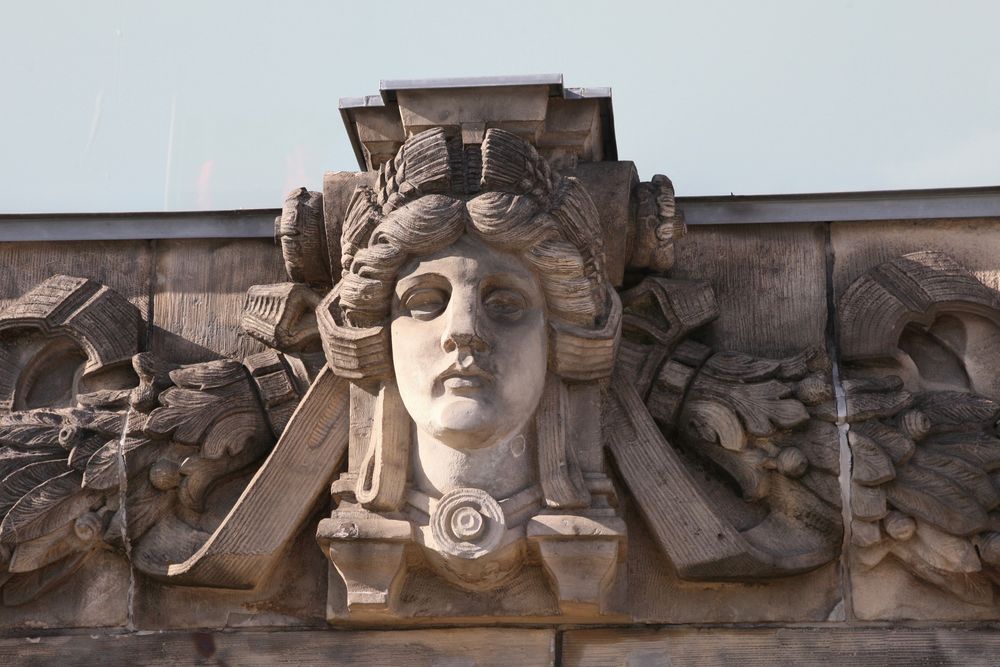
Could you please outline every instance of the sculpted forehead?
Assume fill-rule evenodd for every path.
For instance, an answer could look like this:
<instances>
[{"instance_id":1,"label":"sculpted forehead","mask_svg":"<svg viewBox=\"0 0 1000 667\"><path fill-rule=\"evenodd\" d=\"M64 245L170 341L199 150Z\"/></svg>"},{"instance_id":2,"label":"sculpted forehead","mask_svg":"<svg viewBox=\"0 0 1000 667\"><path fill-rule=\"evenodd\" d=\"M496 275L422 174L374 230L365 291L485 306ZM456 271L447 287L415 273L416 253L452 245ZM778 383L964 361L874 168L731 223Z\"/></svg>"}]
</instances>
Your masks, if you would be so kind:
<instances>
[{"instance_id":1,"label":"sculpted forehead","mask_svg":"<svg viewBox=\"0 0 1000 667\"><path fill-rule=\"evenodd\" d=\"M458 241L447 247L426 256L415 258L406 264L399 272L397 287L403 290L407 283L427 274L442 275L461 282L471 281L487 275L504 275L528 285L537 285L537 280L534 274L523 261L515 255L492 248L479 238L465 233Z\"/></svg>"}]
</instances>

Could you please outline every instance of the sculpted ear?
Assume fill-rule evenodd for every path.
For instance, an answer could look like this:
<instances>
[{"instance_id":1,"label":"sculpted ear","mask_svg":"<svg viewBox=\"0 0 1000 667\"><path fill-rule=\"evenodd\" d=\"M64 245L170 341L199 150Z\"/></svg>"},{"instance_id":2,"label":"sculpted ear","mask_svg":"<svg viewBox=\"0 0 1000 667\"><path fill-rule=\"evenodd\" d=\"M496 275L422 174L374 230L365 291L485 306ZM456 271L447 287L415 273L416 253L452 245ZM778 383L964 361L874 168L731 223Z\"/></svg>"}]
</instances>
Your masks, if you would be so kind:
<instances>
[{"instance_id":1,"label":"sculpted ear","mask_svg":"<svg viewBox=\"0 0 1000 667\"><path fill-rule=\"evenodd\" d=\"M555 374L568 381L594 381L611 376L621 331L622 305L616 290L609 287L607 291L608 314L601 328L588 328L550 319L549 369Z\"/></svg>"},{"instance_id":2,"label":"sculpted ear","mask_svg":"<svg viewBox=\"0 0 1000 667\"><path fill-rule=\"evenodd\" d=\"M321 301L316 311L318 328L321 334L322 344L327 362L336 375L354 380L392 377L393 373L391 352L388 329L384 326L364 327L353 327L345 325L343 314L339 304L340 294L338 285Z\"/></svg>"}]
</instances>

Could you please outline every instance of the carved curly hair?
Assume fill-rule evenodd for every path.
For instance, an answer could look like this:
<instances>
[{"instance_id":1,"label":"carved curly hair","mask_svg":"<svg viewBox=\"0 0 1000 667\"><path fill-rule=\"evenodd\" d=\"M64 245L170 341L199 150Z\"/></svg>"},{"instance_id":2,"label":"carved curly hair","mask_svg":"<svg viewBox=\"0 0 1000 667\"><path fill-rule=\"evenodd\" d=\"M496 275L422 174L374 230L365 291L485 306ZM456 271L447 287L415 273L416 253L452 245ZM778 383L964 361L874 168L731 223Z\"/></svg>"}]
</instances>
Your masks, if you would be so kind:
<instances>
[{"instance_id":1,"label":"carved curly hair","mask_svg":"<svg viewBox=\"0 0 1000 667\"><path fill-rule=\"evenodd\" d=\"M376 188L359 187L350 203L343 230L342 253L343 275L340 286L340 304L346 323L355 327L375 327L387 319L397 272L413 257L425 256L450 245L466 233L475 234L491 246L520 256L539 276L551 317L580 327L593 328L605 314L608 287L604 269L603 237L595 205L576 179L554 176L546 162L530 144L511 133L496 129L488 129L482 147L482 172L478 185L484 193L476 196L462 192L468 165L462 164L462 152L450 149L442 129L436 128L411 137L400 149L395 159L380 168Z\"/></svg>"}]
</instances>

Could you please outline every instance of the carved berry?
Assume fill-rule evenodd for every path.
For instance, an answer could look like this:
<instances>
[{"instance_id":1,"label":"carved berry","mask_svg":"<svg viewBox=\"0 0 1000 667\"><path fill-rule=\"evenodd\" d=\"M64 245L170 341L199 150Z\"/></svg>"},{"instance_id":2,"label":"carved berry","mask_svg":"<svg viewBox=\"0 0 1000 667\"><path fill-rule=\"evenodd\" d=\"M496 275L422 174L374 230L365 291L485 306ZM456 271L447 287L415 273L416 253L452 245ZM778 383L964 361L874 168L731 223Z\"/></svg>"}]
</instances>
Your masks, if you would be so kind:
<instances>
[{"instance_id":1,"label":"carved berry","mask_svg":"<svg viewBox=\"0 0 1000 667\"><path fill-rule=\"evenodd\" d=\"M799 449L792 447L787 447L782 450L777 457L777 466L779 471L786 476L796 478L802 476L806 471L808 467L808 461L805 456Z\"/></svg>"},{"instance_id":2,"label":"carved berry","mask_svg":"<svg viewBox=\"0 0 1000 667\"><path fill-rule=\"evenodd\" d=\"M916 526L914 519L900 512L892 511L887 515L883 521L885 529L889 536L898 541L905 541L910 539L915 534Z\"/></svg>"},{"instance_id":3,"label":"carved berry","mask_svg":"<svg viewBox=\"0 0 1000 667\"><path fill-rule=\"evenodd\" d=\"M180 481L180 473L178 463L165 459L159 459L150 467L149 476L150 481L154 487L160 490L167 490L178 487Z\"/></svg>"},{"instance_id":4,"label":"carved berry","mask_svg":"<svg viewBox=\"0 0 1000 667\"><path fill-rule=\"evenodd\" d=\"M92 512L89 512L76 519L74 526L74 532L79 539L86 542L96 539L102 529L102 520L98 515Z\"/></svg>"},{"instance_id":5,"label":"carved berry","mask_svg":"<svg viewBox=\"0 0 1000 667\"><path fill-rule=\"evenodd\" d=\"M929 431L931 427L930 419L922 412L918 410L909 410L901 417L901 428L905 435L915 441L921 440Z\"/></svg>"},{"instance_id":6,"label":"carved berry","mask_svg":"<svg viewBox=\"0 0 1000 667\"><path fill-rule=\"evenodd\" d=\"M807 405L817 405L833 398L833 389L824 376L820 374L816 374L808 376L799 382L795 390L795 396L803 403Z\"/></svg>"},{"instance_id":7,"label":"carved berry","mask_svg":"<svg viewBox=\"0 0 1000 667\"><path fill-rule=\"evenodd\" d=\"M979 554L983 561L994 566L1000 565L1000 533L991 532L982 534L974 540L978 548Z\"/></svg>"}]
</instances>

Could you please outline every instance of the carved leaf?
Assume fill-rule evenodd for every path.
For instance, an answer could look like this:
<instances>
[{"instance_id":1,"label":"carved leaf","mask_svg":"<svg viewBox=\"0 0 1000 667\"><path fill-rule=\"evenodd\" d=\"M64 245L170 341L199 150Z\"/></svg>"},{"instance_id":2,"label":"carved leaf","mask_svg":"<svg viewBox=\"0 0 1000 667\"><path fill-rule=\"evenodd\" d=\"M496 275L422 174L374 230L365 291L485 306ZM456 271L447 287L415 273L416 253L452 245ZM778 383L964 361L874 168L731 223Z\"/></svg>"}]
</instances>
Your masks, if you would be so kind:
<instances>
[{"instance_id":1,"label":"carved leaf","mask_svg":"<svg viewBox=\"0 0 1000 667\"><path fill-rule=\"evenodd\" d=\"M967 573L942 571L929 565L924 558L925 551L915 539L905 542L898 542L893 545L892 554L904 562L914 575L944 590L969 603L979 605L992 605L994 598L993 587L989 579L980 572Z\"/></svg>"},{"instance_id":2,"label":"carved leaf","mask_svg":"<svg viewBox=\"0 0 1000 667\"><path fill-rule=\"evenodd\" d=\"M842 496L839 481L835 476L822 472L817 469L809 469L800 479L804 485L818 497L831 506L839 509L842 505Z\"/></svg>"},{"instance_id":3,"label":"carved leaf","mask_svg":"<svg viewBox=\"0 0 1000 667\"><path fill-rule=\"evenodd\" d=\"M147 412L155 407L159 393L171 384L169 373L179 367L175 364L167 362L150 353L146 352L132 356L132 364L140 380L139 386L132 390L130 398L131 404L136 410Z\"/></svg>"},{"instance_id":4,"label":"carved leaf","mask_svg":"<svg viewBox=\"0 0 1000 667\"><path fill-rule=\"evenodd\" d=\"M107 436L102 434L95 433L72 448L68 458L68 465L77 470L84 471L93 454L103 447L107 441Z\"/></svg>"},{"instance_id":5,"label":"carved leaf","mask_svg":"<svg viewBox=\"0 0 1000 667\"><path fill-rule=\"evenodd\" d=\"M237 382L246 380L247 373L242 364L229 360L219 360L185 366L169 372L169 378L179 387L194 389L202 391L223 387Z\"/></svg>"},{"instance_id":6,"label":"carved leaf","mask_svg":"<svg viewBox=\"0 0 1000 667\"><path fill-rule=\"evenodd\" d=\"M89 413L81 421L80 425L87 429L109 437L118 437L124 427L125 421L125 412L99 411L94 411ZM137 416L133 413L129 419L130 427Z\"/></svg>"},{"instance_id":7,"label":"carved leaf","mask_svg":"<svg viewBox=\"0 0 1000 667\"><path fill-rule=\"evenodd\" d=\"M1000 404L988 398L975 394L951 391L926 392L918 396L915 406L931 420L933 432L939 432L957 430L968 430L975 427L991 425L1000 415Z\"/></svg>"},{"instance_id":8,"label":"carved leaf","mask_svg":"<svg viewBox=\"0 0 1000 667\"><path fill-rule=\"evenodd\" d=\"M4 515L26 494L39 485L67 472L67 466L64 458L58 460L38 462L30 464L8 475L0 484L0 515Z\"/></svg>"},{"instance_id":9,"label":"carved leaf","mask_svg":"<svg viewBox=\"0 0 1000 667\"><path fill-rule=\"evenodd\" d=\"M863 434L875 441L883 452L888 455L894 465L900 466L906 463L912 456L916 448L915 443L898 431L883 424L875 419L851 426L851 431Z\"/></svg>"},{"instance_id":10,"label":"carved leaf","mask_svg":"<svg viewBox=\"0 0 1000 667\"><path fill-rule=\"evenodd\" d=\"M842 385L845 392L849 394L874 393L889 393L898 391L902 389L903 385L902 379L898 376L890 375L891 376L864 378L846 379L842 381Z\"/></svg>"},{"instance_id":11,"label":"carved leaf","mask_svg":"<svg viewBox=\"0 0 1000 667\"><path fill-rule=\"evenodd\" d=\"M68 579L96 553L98 549L91 549L61 560L34 571L12 577L3 587L3 602L5 606L15 606L29 602L56 588Z\"/></svg>"},{"instance_id":12,"label":"carved leaf","mask_svg":"<svg viewBox=\"0 0 1000 667\"><path fill-rule=\"evenodd\" d=\"M982 564L973 544L969 539L956 537L940 530L925 522L917 520L917 529L914 537L907 541L917 554L932 567L945 571L959 573L979 572L982 568Z\"/></svg>"},{"instance_id":13,"label":"carved leaf","mask_svg":"<svg viewBox=\"0 0 1000 667\"><path fill-rule=\"evenodd\" d=\"M46 448L54 450L60 448L59 435L63 424L48 425L26 424L10 425L0 426L0 443L17 446L21 448Z\"/></svg>"},{"instance_id":14,"label":"carved leaf","mask_svg":"<svg viewBox=\"0 0 1000 667\"><path fill-rule=\"evenodd\" d=\"M160 394L160 401L165 406L152 411L146 425L146 432L155 437L171 437L186 444L199 444L203 434L211 425L217 415L217 409L220 399L196 390L171 387Z\"/></svg>"},{"instance_id":15,"label":"carved leaf","mask_svg":"<svg viewBox=\"0 0 1000 667\"><path fill-rule=\"evenodd\" d=\"M15 503L0 524L0 542L7 543L23 542L37 538L73 520L90 509L91 506L101 495L81 490L81 477L78 471L69 471L36 486Z\"/></svg>"},{"instance_id":16,"label":"carved leaf","mask_svg":"<svg viewBox=\"0 0 1000 667\"><path fill-rule=\"evenodd\" d=\"M94 453L88 461L83 477L83 485L87 488L98 490L106 490L116 488L119 484L118 450L121 444L117 439L108 442ZM166 443L139 438L126 438L123 451L125 458L126 473L130 476L153 463Z\"/></svg>"},{"instance_id":17,"label":"carved leaf","mask_svg":"<svg viewBox=\"0 0 1000 667\"><path fill-rule=\"evenodd\" d=\"M9 447L0 447L0 480L2 480L15 471L34 463L58 461L65 461L65 456L63 452L36 451L25 452Z\"/></svg>"},{"instance_id":18,"label":"carved leaf","mask_svg":"<svg viewBox=\"0 0 1000 667\"><path fill-rule=\"evenodd\" d=\"M853 431L848 431L848 439L852 454L852 480L862 485L875 486L887 482L895 477L895 470L890 459L873 440L866 436Z\"/></svg>"},{"instance_id":19,"label":"carved leaf","mask_svg":"<svg viewBox=\"0 0 1000 667\"><path fill-rule=\"evenodd\" d=\"M714 401L692 401L686 406L689 422L697 437L708 442L717 442L726 449L733 451L740 451L745 449L747 443L746 438L742 425L734 412L726 406Z\"/></svg>"},{"instance_id":20,"label":"carved leaf","mask_svg":"<svg viewBox=\"0 0 1000 667\"><path fill-rule=\"evenodd\" d=\"M227 387L218 394L209 394L204 391L174 387L168 389L160 395L160 401L165 407L155 409L150 415L145 428L146 432L152 436L162 438L169 437L184 444L197 445L202 443L207 432L217 423L229 415L251 412L259 412L259 407L245 378L241 384Z\"/></svg>"},{"instance_id":21,"label":"carved leaf","mask_svg":"<svg viewBox=\"0 0 1000 667\"><path fill-rule=\"evenodd\" d=\"M73 423L83 412L75 409L43 409L24 410L6 413L0 416L0 428L25 426L60 426L67 422Z\"/></svg>"},{"instance_id":22,"label":"carved leaf","mask_svg":"<svg viewBox=\"0 0 1000 667\"><path fill-rule=\"evenodd\" d=\"M855 483L852 487L851 500L851 507L854 516L861 520L876 521L886 516L888 512L886 494L883 488L863 486Z\"/></svg>"},{"instance_id":23,"label":"carved leaf","mask_svg":"<svg viewBox=\"0 0 1000 667\"><path fill-rule=\"evenodd\" d=\"M260 430L263 425L258 411L237 413L226 416L214 424L206 437L202 450L202 456L209 459L218 458L227 455L234 456L244 451L249 443L260 436Z\"/></svg>"},{"instance_id":24,"label":"carved leaf","mask_svg":"<svg viewBox=\"0 0 1000 667\"><path fill-rule=\"evenodd\" d=\"M1000 504L1000 496L987 474L977 467L958 457L944 455L939 450L920 448L913 459L920 466L945 476L951 481L973 495L978 503L986 510L990 510Z\"/></svg>"},{"instance_id":25,"label":"carved leaf","mask_svg":"<svg viewBox=\"0 0 1000 667\"><path fill-rule=\"evenodd\" d=\"M816 349L807 349L793 356L781 359L771 359L761 358L739 352L718 352L708 359L704 367L707 372L721 380L749 383L775 378L790 380L804 377L816 364L811 364L819 354Z\"/></svg>"},{"instance_id":26,"label":"carved leaf","mask_svg":"<svg viewBox=\"0 0 1000 667\"><path fill-rule=\"evenodd\" d=\"M735 411L743 423L747 433L761 437L771 436L778 429L791 429L809 420L809 415L802 403L795 399L787 398L791 393L791 387L774 380L751 384L744 384L724 382L709 375L702 374L696 380L691 400L704 400L709 399L727 405Z\"/></svg>"},{"instance_id":27,"label":"carved leaf","mask_svg":"<svg viewBox=\"0 0 1000 667\"><path fill-rule=\"evenodd\" d=\"M936 451L948 456L961 458L979 469L986 471L1000 470L1000 439L984 433L953 433L933 436L922 443L920 448L929 451Z\"/></svg>"},{"instance_id":28,"label":"carved leaf","mask_svg":"<svg viewBox=\"0 0 1000 667\"><path fill-rule=\"evenodd\" d=\"M75 535L73 522L67 522L61 527L38 538L18 544L11 558L8 570L13 573L29 572L43 567L68 556L80 550L81 542Z\"/></svg>"},{"instance_id":29,"label":"carved leaf","mask_svg":"<svg viewBox=\"0 0 1000 667\"><path fill-rule=\"evenodd\" d=\"M894 391L883 393L858 393L850 392L847 396L847 419L849 423L864 421L877 418L890 418L911 405L913 400L912 395L904 391Z\"/></svg>"},{"instance_id":30,"label":"carved leaf","mask_svg":"<svg viewBox=\"0 0 1000 667\"><path fill-rule=\"evenodd\" d=\"M970 535L985 529L989 523L986 511L968 494L945 477L915 464L910 464L897 472L897 478L885 486L888 499L897 508L906 513L957 535Z\"/></svg>"},{"instance_id":31,"label":"carved leaf","mask_svg":"<svg viewBox=\"0 0 1000 667\"><path fill-rule=\"evenodd\" d=\"M815 420L811 420L805 434L794 443L805 455L811 466L835 475L839 474L840 462L839 434L836 426L827 422Z\"/></svg>"},{"instance_id":32,"label":"carved leaf","mask_svg":"<svg viewBox=\"0 0 1000 667\"><path fill-rule=\"evenodd\" d=\"M123 409L127 407L133 390L129 388L123 389L104 389L77 395L77 401L84 407L109 409L110 408L119 408Z\"/></svg>"},{"instance_id":33,"label":"carved leaf","mask_svg":"<svg viewBox=\"0 0 1000 667\"><path fill-rule=\"evenodd\" d=\"M713 355L705 362L704 369L719 379L727 381L748 382L764 380L774 377L778 370L780 362L775 360L758 358L739 352L720 352Z\"/></svg>"},{"instance_id":34,"label":"carved leaf","mask_svg":"<svg viewBox=\"0 0 1000 667\"><path fill-rule=\"evenodd\" d=\"M176 500L177 490L160 491L147 482L135 484L129 491L126 498L126 507L128 532L130 540L134 541L139 539L159 521L170 514ZM121 522L123 510L119 509L113 516L104 533L104 540L111 544L121 544L122 540Z\"/></svg>"},{"instance_id":35,"label":"carved leaf","mask_svg":"<svg viewBox=\"0 0 1000 667\"><path fill-rule=\"evenodd\" d=\"M811 372L816 371L827 372L830 367L829 359L819 350L815 348L808 348L794 355L779 360L780 364L778 372L778 377L785 380L796 380L804 377Z\"/></svg>"}]
</instances>

